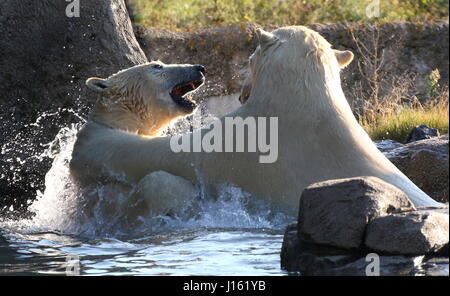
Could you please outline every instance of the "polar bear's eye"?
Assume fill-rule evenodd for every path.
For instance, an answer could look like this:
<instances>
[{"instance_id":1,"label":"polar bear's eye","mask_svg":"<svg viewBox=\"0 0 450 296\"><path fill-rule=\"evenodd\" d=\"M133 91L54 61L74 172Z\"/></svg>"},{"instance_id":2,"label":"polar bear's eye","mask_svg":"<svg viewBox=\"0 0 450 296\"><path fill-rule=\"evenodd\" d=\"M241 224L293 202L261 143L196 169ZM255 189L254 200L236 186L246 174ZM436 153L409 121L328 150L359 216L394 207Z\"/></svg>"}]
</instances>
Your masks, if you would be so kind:
<instances>
[{"instance_id":1,"label":"polar bear's eye","mask_svg":"<svg viewBox=\"0 0 450 296\"><path fill-rule=\"evenodd\" d=\"M163 66L159 64L154 64L156 65L152 65L152 68L157 69L162 69L163 67Z\"/></svg>"}]
</instances>

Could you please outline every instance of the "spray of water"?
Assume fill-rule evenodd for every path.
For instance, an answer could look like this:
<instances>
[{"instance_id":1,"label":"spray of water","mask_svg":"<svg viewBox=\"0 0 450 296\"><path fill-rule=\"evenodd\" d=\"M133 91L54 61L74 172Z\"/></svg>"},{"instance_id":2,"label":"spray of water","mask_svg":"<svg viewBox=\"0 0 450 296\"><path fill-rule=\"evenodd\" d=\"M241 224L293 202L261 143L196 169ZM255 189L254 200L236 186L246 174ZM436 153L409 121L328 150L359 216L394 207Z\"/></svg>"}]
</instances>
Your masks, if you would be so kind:
<instances>
[{"instance_id":1,"label":"spray of water","mask_svg":"<svg viewBox=\"0 0 450 296\"><path fill-rule=\"evenodd\" d=\"M132 184L123 184L121 191L107 184L96 185L89 188L80 189L72 179L70 173L69 164L77 133L83 123L79 123L61 129L53 141L47 145L45 152L38 157L53 157L53 162L51 168L45 176L45 192L38 192L38 199L28 208L35 214L32 219L19 221L5 221L0 227L7 227L23 233L52 232L88 237L114 237L147 235L164 231L177 229L218 228L275 228L279 229L289 223L289 218L271 211L269 206L255 199L238 188L231 185L220 185L218 189L219 195L213 199L203 195L202 185L198 185L198 191L192 202L183 209L169 215L157 216L137 216L131 222L127 202L136 189ZM176 126L169 129L167 133L171 134L188 131L191 125L196 126L210 122L214 117L208 116L201 117L197 114L180 122ZM197 112L206 112L200 108Z\"/></svg>"}]
</instances>

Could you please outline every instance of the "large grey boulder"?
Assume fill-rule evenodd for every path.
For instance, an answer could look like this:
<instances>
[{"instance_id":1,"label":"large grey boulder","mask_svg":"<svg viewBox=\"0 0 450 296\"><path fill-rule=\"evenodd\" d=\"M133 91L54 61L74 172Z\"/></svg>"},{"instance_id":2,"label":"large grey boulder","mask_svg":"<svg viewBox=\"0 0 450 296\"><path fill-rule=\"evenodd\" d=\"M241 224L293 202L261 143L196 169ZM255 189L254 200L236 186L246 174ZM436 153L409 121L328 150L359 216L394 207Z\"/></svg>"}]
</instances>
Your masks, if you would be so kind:
<instances>
[{"instance_id":1,"label":"large grey boulder","mask_svg":"<svg viewBox=\"0 0 450 296\"><path fill-rule=\"evenodd\" d=\"M70 1L58 0L1 0L0 5L0 83L0 186L1 190L0 211L14 205L14 213L27 208L27 200L33 200L37 190L44 191L44 176L51 166L52 160L43 153L62 127L67 127L74 123L82 123L90 107L98 98L85 88L86 79L93 76L106 77L124 68L147 61L134 36L131 23L123 0ZM69 17L66 13L68 5L80 4L79 16Z\"/></svg>"},{"instance_id":2,"label":"large grey boulder","mask_svg":"<svg viewBox=\"0 0 450 296\"><path fill-rule=\"evenodd\" d=\"M369 222L365 241L365 245L369 248L377 252L393 254L398 254L419 255L440 252L449 243L449 218L447 209L446 211L432 210L425 210L394 214L376 218Z\"/></svg>"},{"instance_id":3,"label":"large grey boulder","mask_svg":"<svg viewBox=\"0 0 450 296\"><path fill-rule=\"evenodd\" d=\"M297 231L297 223L288 226L285 232L280 258L281 258L281 268L290 272L298 272L302 275L311 276L365 276L374 275L373 264L374 260L378 260L379 265L377 264L379 275L383 276L404 275L417 275L448 276L448 255L445 257L431 257L420 255L379 255L361 252L353 253L348 253L332 248L326 249L322 246L307 245L299 239Z\"/></svg>"},{"instance_id":4,"label":"large grey boulder","mask_svg":"<svg viewBox=\"0 0 450 296\"><path fill-rule=\"evenodd\" d=\"M348 179L332 180L311 184L301 195L298 222L287 227L284 237L281 253L281 268L290 271L297 271L305 275L448 275L449 208L415 208L404 193L395 187L375 177L357 177Z\"/></svg>"},{"instance_id":5,"label":"large grey boulder","mask_svg":"<svg viewBox=\"0 0 450 296\"><path fill-rule=\"evenodd\" d=\"M313 184L306 188L302 194L300 200L298 223L299 227L298 232L302 240L309 241L319 244L348 249L359 249L364 241L366 226L372 219L394 213L415 210L405 193L392 185L374 177L358 177L352 178L326 181Z\"/></svg>"},{"instance_id":6,"label":"large grey boulder","mask_svg":"<svg viewBox=\"0 0 450 296\"><path fill-rule=\"evenodd\" d=\"M404 193L395 187L375 177L358 177L348 179L332 180L316 183L305 189L301 196L298 222L288 226L285 233L281 253L281 268L290 271L297 271L305 275L448 275L449 207L437 208L414 208Z\"/></svg>"},{"instance_id":7,"label":"large grey boulder","mask_svg":"<svg viewBox=\"0 0 450 296\"><path fill-rule=\"evenodd\" d=\"M438 137L435 137L410 143L405 145L391 145L392 149L384 149L383 153L393 163L418 186L433 198L438 201L443 202L448 202L449 194L449 134ZM387 145L380 145L384 147Z\"/></svg>"}]
</instances>

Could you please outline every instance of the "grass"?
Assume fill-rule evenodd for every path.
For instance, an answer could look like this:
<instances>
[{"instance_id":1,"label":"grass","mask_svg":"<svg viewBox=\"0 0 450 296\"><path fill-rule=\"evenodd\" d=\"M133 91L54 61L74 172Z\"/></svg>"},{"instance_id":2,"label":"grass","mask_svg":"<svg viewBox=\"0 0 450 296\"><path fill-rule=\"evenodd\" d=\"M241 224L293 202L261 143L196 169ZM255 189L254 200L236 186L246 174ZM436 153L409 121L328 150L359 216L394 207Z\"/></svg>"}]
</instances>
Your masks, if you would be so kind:
<instances>
[{"instance_id":1,"label":"grass","mask_svg":"<svg viewBox=\"0 0 450 296\"><path fill-rule=\"evenodd\" d=\"M436 69L431 72L426 78L427 94L422 97L422 103L413 93L415 81L414 76L401 75L401 79L393 83L391 90L382 96L377 97L373 96L373 92L366 96L360 91L359 92L361 99L359 109L355 109L360 123L373 140L382 140L389 139L404 143L409 133L414 127L424 124L432 128L438 129L441 135L449 133L449 90L448 85L440 86L438 82L440 78L440 72Z\"/></svg>"},{"instance_id":2,"label":"grass","mask_svg":"<svg viewBox=\"0 0 450 296\"><path fill-rule=\"evenodd\" d=\"M379 37L379 30L368 33L366 42L363 42L351 32L352 37L361 58L357 60L357 67L362 79L353 86L353 99L351 103L354 111L360 123L374 141L388 139L403 143L412 129L416 126L424 124L432 128L438 129L441 134L449 133L449 94L448 85L440 86L441 76L438 69L433 70L427 76L420 79L416 73L410 73L406 72L396 77L392 77L389 73L395 71L396 64L393 64L386 68L382 67L385 55L380 50ZM420 92L416 84L423 79L424 87Z\"/></svg>"},{"instance_id":3,"label":"grass","mask_svg":"<svg viewBox=\"0 0 450 296\"><path fill-rule=\"evenodd\" d=\"M232 23L253 22L263 25L269 24L278 25L285 25L342 22L361 22L418 21L440 19L449 19L449 0L400 0L380 1L380 16L369 18L366 14L366 9L370 2L366 0L240 0L127 0L133 9L134 18L136 22L146 26L181 31L191 31L200 27Z\"/></svg>"},{"instance_id":4,"label":"grass","mask_svg":"<svg viewBox=\"0 0 450 296\"><path fill-rule=\"evenodd\" d=\"M424 124L428 125L430 127L438 129L442 135L449 132L449 125L448 118L449 114L447 105L447 109L435 107L427 109L418 109L406 108L402 110L397 114L392 114L382 117L376 122L364 122L363 119L361 123L364 128L369 134L373 140L391 139L403 143L412 129L416 126Z\"/></svg>"},{"instance_id":5,"label":"grass","mask_svg":"<svg viewBox=\"0 0 450 296\"><path fill-rule=\"evenodd\" d=\"M424 124L439 130L440 134L445 134L449 132L449 116L448 93L447 91L447 95L442 95L442 100L436 103L431 103L427 106L423 107L402 107L399 111L395 112L386 113L374 119L362 116L359 120L364 129L366 130L373 140L378 140L391 139L401 143L404 143L410 131L416 126Z\"/></svg>"}]
</instances>

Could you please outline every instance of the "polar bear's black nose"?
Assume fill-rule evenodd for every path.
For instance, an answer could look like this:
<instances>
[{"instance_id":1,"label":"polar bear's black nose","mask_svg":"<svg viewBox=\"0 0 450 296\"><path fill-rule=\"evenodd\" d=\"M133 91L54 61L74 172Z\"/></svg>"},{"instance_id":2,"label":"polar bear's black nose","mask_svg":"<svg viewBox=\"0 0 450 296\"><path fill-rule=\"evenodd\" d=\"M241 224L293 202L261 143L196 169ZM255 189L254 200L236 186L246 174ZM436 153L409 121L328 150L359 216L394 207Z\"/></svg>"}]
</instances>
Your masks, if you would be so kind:
<instances>
[{"instance_id":1,"label":"polar bear's black nose","mask_svg":"<svg viewBox=\"0 0 450 296\"><path fill-rule=\"evenodd\" d=\"M205 74L206 70L204 66L200 65L195 65L196 70L200 71L201 73Z\"/></svg>"}]
</instances>

